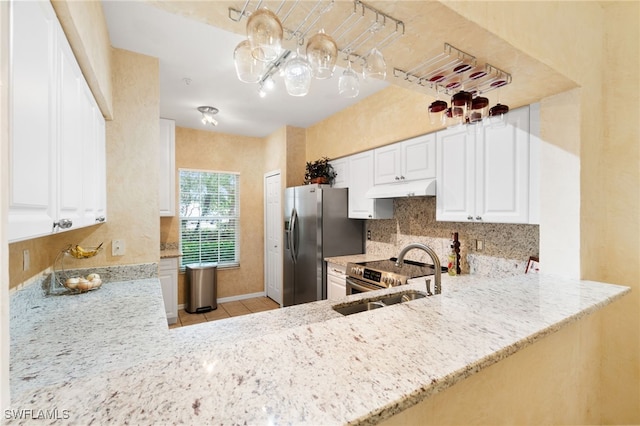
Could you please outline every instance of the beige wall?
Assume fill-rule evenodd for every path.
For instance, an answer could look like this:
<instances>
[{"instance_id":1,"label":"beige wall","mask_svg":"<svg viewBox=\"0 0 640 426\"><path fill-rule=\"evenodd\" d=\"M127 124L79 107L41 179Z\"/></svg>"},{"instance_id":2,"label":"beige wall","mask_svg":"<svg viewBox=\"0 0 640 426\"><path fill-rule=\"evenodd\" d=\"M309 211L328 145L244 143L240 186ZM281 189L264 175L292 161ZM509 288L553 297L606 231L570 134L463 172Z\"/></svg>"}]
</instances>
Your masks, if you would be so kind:
<instances>
[{"instance_id":1,"label":"beige wall","mask_svg":"<svg viewBox=\"0 0 640 426\"><path fill-rule=\"evenodd\" d=\"M52 266L59 251L71 243L92 247L103 241L105 249L91 259L78 260L67 257L65 268L83 268L98 266L149 263L157 263L159 259L160 236L158 214L158 163L143 159L158 157L159 118L159 68L157 59L117 49L110 50L112 57L114 118L106 123L107 185L107 223L58 234L9 244L9 286L14 287ZM117 257L111 256L111 243L112 239L124 239L126 246L126 255ZM31 266L28 271L22 271L22 254L25 249L30 250Z\"/></svg>"},{"instance_id":2,"label":"beige wall","mask_svg":"<svg viewBox=\"0 0 640 426\"><path fill-rule=\"evenodd\" d=\"M395 86L390 86L382 91L372 95L360 102L308 128L306 135L306 161L312 161L326 156L332 159L367 150L373 147L384 145L437 130L430 122L427 112L428 105L434 100L427 95Z\"/></svg>"},{"instance_id":3,"label":"beige wall","mask_svg":"<svg viewBox=\"0 0 640 426\"><path fill-rule=\"evenodd\" d=\"M597 313L555 333L437 394L382 423L386 426L401 425L533 425L572 424L600 424L600 411L598 381L600 341L592 329L597 329L602 313ZM606 308L605 312L615 309L614 305ZM563 356L549 356L556 353Z\"/></svg>"},{"instance_id":4,"label":"beige wall","mask_svg":"<svg viewBox=\"0 0 640 426\"><path fill-rule=\"evenodd\" d=\"M240 172L240 266L236 268L224 268L217 271L219 298L255 293L264 291L263 236L264 232L263 184L265 156L264 143L262 139L176 127L176 168L233 172ZM179 216L169 218L162 218L162 242L179 242ZM179 275L178 304L185 303L184 273Z\"/></svg>"},{"instance_id":5,"label":"beige wall","mask_svg":"<svg viewBox=\"0 0 640 426\"><path fill-rule=\"evenodd\" d=\"M287 163L285 180L284 178L282 182L286 183L285 187L292 187L304 184L305 166L305 160L307 142L305 129L287 126L286 143L286 159Z\"/></svg>"}]
</instances>

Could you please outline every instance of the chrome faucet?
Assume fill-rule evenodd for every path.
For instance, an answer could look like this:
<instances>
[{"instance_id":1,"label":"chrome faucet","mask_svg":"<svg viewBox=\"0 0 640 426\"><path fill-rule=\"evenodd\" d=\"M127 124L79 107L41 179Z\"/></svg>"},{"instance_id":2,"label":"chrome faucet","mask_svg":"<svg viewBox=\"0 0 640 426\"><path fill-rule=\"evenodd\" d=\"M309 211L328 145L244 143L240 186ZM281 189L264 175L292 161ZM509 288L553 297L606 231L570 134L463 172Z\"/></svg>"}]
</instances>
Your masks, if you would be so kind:
<instances>
[{"instance_id":1,"label":"chrome faucet","mask_svg":"<svg viewBox=\"0 0 640 426\"><path fill-rule=\"evenodd\" d=\"M435 271L435 289L434 287L435 294L441 294L441 264L439 259L437 255L433 249L428 246L424 244L418 243L413 243L404 247L401 251L395 263L396 267L401 267L402 263L403 265L404 258L407 252L413 249L420 249L427 253L431 258L433 262ZM427 287L429 287L428 280L427 282ZM430 292L429 288L426 289Z\"/></svg>"}]
</instances>

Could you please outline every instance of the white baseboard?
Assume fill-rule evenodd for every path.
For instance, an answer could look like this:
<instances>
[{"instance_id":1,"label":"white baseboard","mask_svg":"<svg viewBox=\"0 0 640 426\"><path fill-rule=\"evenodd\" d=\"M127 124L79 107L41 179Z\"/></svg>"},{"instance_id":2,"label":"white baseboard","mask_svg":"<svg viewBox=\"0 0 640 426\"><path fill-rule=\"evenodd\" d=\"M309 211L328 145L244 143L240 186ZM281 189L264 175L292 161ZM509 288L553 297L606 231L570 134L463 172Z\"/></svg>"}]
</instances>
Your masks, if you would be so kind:
<instances>
[{"instance_id":1,"label":"white baseboard","mask_svg":"<svg viewBox=\"0 0 640 426\"><path fill-rule=\"evenodd\" d=\"M260 292L240 295L227 297L217 299L217 303L223 303L242 300L247 299L259 297L266 297L266 292L262 291L264 292ZM186 304L182 304L178 306L178 309L181 310L185 309Z\"/></svg>"}]
</instances>

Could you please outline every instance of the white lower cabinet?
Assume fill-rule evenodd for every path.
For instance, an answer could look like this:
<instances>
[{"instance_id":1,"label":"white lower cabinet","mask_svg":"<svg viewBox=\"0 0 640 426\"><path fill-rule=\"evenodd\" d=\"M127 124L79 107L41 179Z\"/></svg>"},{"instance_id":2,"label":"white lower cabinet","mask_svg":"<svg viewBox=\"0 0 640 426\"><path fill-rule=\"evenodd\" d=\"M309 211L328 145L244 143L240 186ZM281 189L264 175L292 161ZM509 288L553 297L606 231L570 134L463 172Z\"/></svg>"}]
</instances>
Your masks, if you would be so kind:
<instances>
[{"instance_id":1,"label":"white lower cabinet","mask_svg":"<svg viewBox=\"0 0 640 426\"><path fill-rule=\"evenodd\" d=\"M348 196L349 204L349 218L358 219L389 219L393 218L393 199L377 199L367 198L366 194L373 185L374 179L374 155L373 151L367 151L362 153L347 157L349 170L349 192Z\"/></svg>"},{"instance_id":2,"label":"white lower cabinet","mask_svg":"<svg viewBox=\"0 0 640 426\"><path fill-rule=\"evenodd\" d=\"M327 263L327 300L337 300L346 296L346 266L333 263Z\"/></svg>"},{"instance_id":3,"label":"white lower cabinet","mask_svg":"<svg viewBox=\"0 0 640 426\"><path fill-rule=\"evenodd\" d=\"M437 177L436 220L441 221L502 223L529 223L530 173L529 106L508 112L506 125L491 125L478 128L474 126L462 126L437 132Z\"/></svg>"},{"instance_id":4,"label":"white lower cabinet","mask_svg":"<svg viewBox=\"0 0 640 426\"><path fill-rule=\"evenodd\" d=\"M178 282L178 262L179 258L175 257L173 258L164 258L160 260L159 269L159 278L161 285L165 308L168 324L173 324L177 322L178 314L177 292Z\"/></svg>"}]
</instances>

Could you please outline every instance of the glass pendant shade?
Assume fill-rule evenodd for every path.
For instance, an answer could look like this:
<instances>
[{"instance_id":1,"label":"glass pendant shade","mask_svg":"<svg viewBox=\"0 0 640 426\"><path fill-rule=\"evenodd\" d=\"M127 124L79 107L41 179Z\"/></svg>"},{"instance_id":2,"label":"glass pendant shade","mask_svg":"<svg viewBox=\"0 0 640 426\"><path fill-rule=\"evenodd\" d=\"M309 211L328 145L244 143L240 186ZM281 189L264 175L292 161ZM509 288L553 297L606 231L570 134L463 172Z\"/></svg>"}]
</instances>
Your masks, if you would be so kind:
<instances>
[{"instance_id":1,"label":"glass pendant shade","mask_svg":"<svg viewBox=\"0 0 640 426\"><path fill-rule=\"evenodd\" d=\"M277 15L264 7L253 12L248 19L246 29L247 34L251 47L253 57L260 61L269 62L274 60L280 55L283 36L283 27Z\"/></svg>"},{"instance_id":2,"label":"glass pendant shade","mask_svg":"<svg viewBox=\"0 0 640 426\"><path fill-rule=\"evenodd\" d=\"M312 36L307 43L306 50L307 58L312 68L314 77L318 79L326 79L331 77L334 71L337 58L338 50L337 45L333 38L321 31L320 32Z\"/></svg>"},{"instance_id":3,"label":"glass pendant shade","mask_svg":"<svg viewBox=\"0 0 640 426\"><path fill-rule=\"evenodd\" d=\"M250 83L256 83L260 80L265 68L265 63L254 58L252 54L251 46L248 40L245 40L238 44L234 51L234 63L238 79L243 82Z\"/></svg>"},{"instance_id":4,"label":"glass pendant shade","mask_svg":"<svg viewBox=\"0 0 640 426\"><path fill-rule=\"evenodd\" d=\"M294 58L288 61L284 70L284 78L286 89L289 95L294 96L304 96L308 94L312 78L312 71L311 66L305 58L298 54Z\"/></svg>"},{"instance_id":5,"label":"glass pendant shade","mask_svg":"<svg viewBox=\"0 0 640 426\"><path fill-rule=\"evenodd\" d=\"M354 98L358 96L359 92L359 80L358 75L351 67L350 61L347 68L339 78L339 95L346 98Z\"/></svg>"},{"instance_id":6,"label":"glass pendant shade","mask_svg":"<svg viewBox=\"0 0 640 426\"><path fill-rule=\"evenodd\" d=\"M375 78L383 80L386 78L387 68L386 62L382 53L378 49L374 47L369 53L365 59L365 65L363 69L363 74L365 78Z\"/></svg>"}]
</instances>

